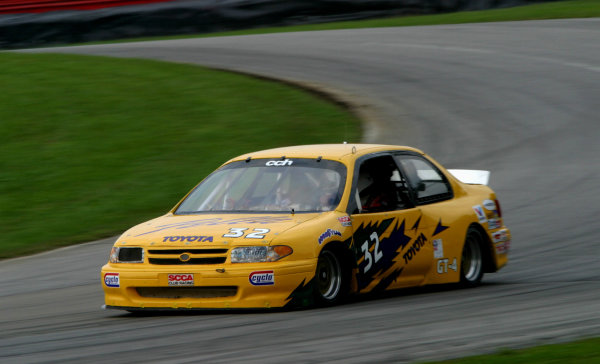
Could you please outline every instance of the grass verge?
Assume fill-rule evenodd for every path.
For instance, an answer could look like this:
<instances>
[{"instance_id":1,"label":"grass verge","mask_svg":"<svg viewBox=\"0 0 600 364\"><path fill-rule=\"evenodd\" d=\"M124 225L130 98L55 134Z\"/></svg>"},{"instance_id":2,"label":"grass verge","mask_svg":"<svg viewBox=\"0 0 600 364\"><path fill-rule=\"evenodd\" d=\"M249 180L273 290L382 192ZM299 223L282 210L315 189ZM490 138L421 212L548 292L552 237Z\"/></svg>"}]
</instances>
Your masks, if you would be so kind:
<instances>
[{"instance_id":1,"label":"grass verge","mask_svg":"<svg viewBox=\"0 0 600 364\"><path fill-rule=\"evenodd\" d=\"M476 356L435 363L440 364L503 364L507 363L516 364L577 364L581 363L592 364L596 364L600 363L600 338L593 338L564 344L546 345L532 348L517 350L503 350L496 354L492 355Z\"/></svg>"},{"instance_id":2,"label":"grass verge","mask_svg":"<svg viewBox=\"0 0 600 364\"><path fill-rule=\"evenodd\" d=\"M348 21L280 27L270 27L203 34L126 39L113 42L124 42L166 39L180 39L187 38L244 35L304 31L349 29L410 26L433 25L511 21L575 18L583 18L600 17L600 0L575 0L571 1L558 1L507 8L476 11L468 11L431 15L406 16L353 21ZM105 41L88 43L86 44L114 43Z\"/></svg>"},{"instance_id":3,"label":"grass verge","mask_svg":"<svg viewBox=\"0 0 600 364\"><path fill-rule=\"evenodd\" d=\"M287 145L349 141L357 142L360 138L359 120L341 108L312 94L281 84L230 73L212 71L200 67L151 61L65 55L29 55L0 53L0 90L0 208L0 259L117 234L132 225L167 212L185 193L210 172L231 157L254 150Z\"/></svg>"}]
</instances>

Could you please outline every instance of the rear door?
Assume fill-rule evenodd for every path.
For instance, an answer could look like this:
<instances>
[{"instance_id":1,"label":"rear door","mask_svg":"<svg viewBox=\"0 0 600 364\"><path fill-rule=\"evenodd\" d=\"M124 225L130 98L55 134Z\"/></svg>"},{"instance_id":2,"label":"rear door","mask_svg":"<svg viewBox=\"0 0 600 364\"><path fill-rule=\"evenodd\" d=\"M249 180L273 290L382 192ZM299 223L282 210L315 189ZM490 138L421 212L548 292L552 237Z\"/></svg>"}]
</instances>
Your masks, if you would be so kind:
<instances>
[{"instance_id":1,"label":"rear door","mask_svg":"<svg viewBox=\"0 0 600 364\"><path fill-rule=\"evenodd\" d=\"M413 194L415 206L420 210L425 228L420 238L424 240L429 254L428 258L434 267L430 271L430 275L426 277L426 283L440 283L456 281L459 275L460 255L465 234L461 230L459 221L461 214L457 212L457 208L452 188L445 176L435 165L423 156L412 153L395 153L394 158L406 179Z\"/></svg>"}]
</instances>

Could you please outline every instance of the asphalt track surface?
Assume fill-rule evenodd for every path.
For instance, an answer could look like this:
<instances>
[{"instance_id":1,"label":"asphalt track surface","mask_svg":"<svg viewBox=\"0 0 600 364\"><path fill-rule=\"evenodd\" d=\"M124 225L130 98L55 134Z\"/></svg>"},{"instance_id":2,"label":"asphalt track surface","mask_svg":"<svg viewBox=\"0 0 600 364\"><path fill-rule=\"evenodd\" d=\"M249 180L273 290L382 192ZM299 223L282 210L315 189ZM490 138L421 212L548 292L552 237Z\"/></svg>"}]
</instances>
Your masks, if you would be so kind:
<instances>
[{"instance_id":1,"label":"asphalt track surface","mask_svg":"<svg viewBox=\"0 0 600 364\"><path fill-rule=\"evenodd\" d=\"M507 224L513 231L511 262L500 273L486 275L482 287L468 290L439 287L401 291L381 297L361 299L338 307L287 312L210 312L198 314L137 317L118 311L104 311L98 268L106 261L111 239L0 263L0 363L76 362L121 362L304 363L330 362L357 363L402 362L447 358L600 335L600 278L598 220L600 213L600 19L590 19L331 31L167 41L51 49L55 52L87 53L124 57L141 57L200 64L304 82L334 90L362 106L372 120L367 141L418 146L449 167L492 170L491 185L500 196Z\"/></svg>"}]
</instances>

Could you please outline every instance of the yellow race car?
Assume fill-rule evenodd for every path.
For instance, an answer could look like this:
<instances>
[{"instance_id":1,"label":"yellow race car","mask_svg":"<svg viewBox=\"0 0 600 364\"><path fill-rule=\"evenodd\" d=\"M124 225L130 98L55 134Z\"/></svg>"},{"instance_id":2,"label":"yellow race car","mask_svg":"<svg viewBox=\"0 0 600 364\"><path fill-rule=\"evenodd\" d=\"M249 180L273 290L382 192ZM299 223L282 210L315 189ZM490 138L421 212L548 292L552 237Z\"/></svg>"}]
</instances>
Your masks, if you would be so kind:
<instances>
[{"instance_id":1,"label":"yellow race car","mask_svg":"<svg viewBox=\"0 0 600 364\"><path fill-rule=\"evenodd\" d=\"M102 267L101 278L105 296L105 307L133 311L143 309L261 308L336 304L352 294L381 291L415 286L456 282L468 287L478 285L484 273L495 272L506 264L511 238L509 229L504 225L499 203L493 191L486 186L489 176L487 171L447 170L422 152L410 147L358 144L296 146L260 151L233 158L207 177L167 214L136 226L125 232L114 244L107 264Z\"/></svg>"}]
</instances>

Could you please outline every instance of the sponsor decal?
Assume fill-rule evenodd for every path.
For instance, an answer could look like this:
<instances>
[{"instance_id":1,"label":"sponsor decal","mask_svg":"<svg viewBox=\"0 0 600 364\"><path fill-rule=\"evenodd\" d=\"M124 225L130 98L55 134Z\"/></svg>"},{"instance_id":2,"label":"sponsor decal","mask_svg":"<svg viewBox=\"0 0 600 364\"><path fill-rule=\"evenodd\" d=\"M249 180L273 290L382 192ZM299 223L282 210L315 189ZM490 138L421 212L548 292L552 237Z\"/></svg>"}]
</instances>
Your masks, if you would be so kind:
<instances>
[{"instance_id":1,"label":"sponsor decal","mask_svg":"<svg viewBox=\"0 0 600 364\"><path fill-rule=\"evenodd\" d=\"M492 234L492 239L493 243L495 243L506 242L508 239L509 241L508 234L508 233L506 229L502 229Z\"/></svg>"},{"instance_id":2,"label":"sponsor decal","mask_svg":"<svg viewBox=\"0 0 600 364\"><path fill-rule=\"evenodd\" d=\"M339 217L338 220L342 226L347 227L348 227L352 226L352 222L350 216L342 216L344 217Z\"/></svg>"},{"instance_id":3,"label":"sponsor decal","mask_svg":"<svg viewBox=\"0 0 600 364\"><path fill-rule=\"evenodd\" d=\"M163 238L163 242L175 242L179 241L183 242L187 241L188 242L213 242L213 237L211 236L166 236L164 237Z\"/></svg>"},{"instance_id":4,"label":"sponsor decal","mask_svg":"<svg viewBox=\"0 0 600 364\"><path fill-rule=\"evenodd\" d=\"M171 286L181 286L194 285L194 275L192 274L187 274L183 273L185 274L168 274L168 285Z\"/></svg>"},{"instance_id":5,"label":"sponsor decal","mask_svg":"<svg viewBox=\"0 0 600 364\"><path fill-rule=\"evenodd\" d=\"M249 225L262 224L260 225L291 221L292 217L282 216L260 216L256 217L248 217L229 219L218 218L200 219L182 222L158 225L156 226L154 230L148 231L135 236L140 236L153 233L164 230L171 229L184 229L193 228L199 226L231 225L236 225L240 224Z\"/></svg>"},{"instance_id":6,"label":"sponsor decal","mask_svg":"<svg viewBox=\"0 0 600 364\"><path fill-rule=\"evenodd\" d=\"M483 203L483 207L485 207L485 209L489 211L493 211L496 212L496 202L491 200L484 200Z\"/></svg>"},{"instance_id":7,"label":"sponsor decal","mask_svg":"<svg viewBox=\"0 0 600 364\"><path fill-rule=\"evenodd\" d=\"M328 228L326 231L319 236L318 241L319 245L320 245L326 240L334 236L342 236L341 232L331 229Z\"/></svg>"},{"instance_id":8,"label":"sponsor decal","mask_svg":"<svg viewBox=\"0 0 600 364\"><path fill-rule=\"evenodd\" d=\"M495 246L496 252L499 254L507 254L510 248L511 240L506 229L502 229L492 234L492 240Z\"/></svg>"},{"instance_id":9,"label":"sponsor decal","mask_svg":"<svg viewBox=\"0 0 600 364\"><path fill-rule=\"evenodd\" d=\"M442 239L436 239L432 241L433 247L434 258L437 259L443 258L444 256L443 247L443 243Z\"/></svg>"},{"instance_id":10,"label":"sponsor decal","mask_svg":"<svg viewBox=\"0 0 600 364\"><path fill-rule=\"evenodd\" d=\"M483 206L486 210L491 211L496 211L496 205L495 201L487 199L489 200L483 200Z\"/></svg>"},{"instance_id":11,"label":"sponsor decal","mask_svg":"<svg viewBox=\"0 0 600 364\"><path fill-rule=\"evenodd\" d=\"M496 252L499 254L507 254L510 248L510 245L511 241L509 240L506 241L497 243L495 245Z\"/></svg>"},{"instance_id":12,"label":"sponsor decal","mask_svg":"<svg viewBox=\"0 0 600 364\"><path fill-rule=\"evenodd\" d=\"M422 233L409 248L403 256L405 263L406 264L412 260L418 253L425 244L427 241L427 239Z\"/></svg>"},{"instance_id":13,"label":"sponsor decal","mask_svg":"<svg viewBox=\"0 0 600 364\"><path fill-rule=\"evenodd\" d=\"M270 161L266 162L265 166L291 166L293 163L294 162L288 159L284 159L286 160L272 161Z\"/></svg>"},{"instance_id":14,"label":"sponsor decal","mask_svg":"<svg viewBox=\"0 0 600 364\"><path fill-rule=\"evenodd\" d=\"M490 230L494 230L499 228L502 227L502 223L501 219L497 218L493 219L488 219L488 229Z\"/></svg>"},{"instance_id":15,"label":"sponsor decal","mask_svg":"<svg viewBox=\"0 0 600 364\"><path fill-rule=\"evenodd\" d=\"M487 220L486 216L481 205L472 206L475 213L477 216L479 223L484 224Z\"/></svg>"},{"instance_id":16,"label":"sponsor decal","mask_svg":"<svg viewBox=\"0 0 600 364\"><path fill-rule=\"evenodd\" d=\"M257 286L272 285L274 285L275 281L274 280L274 271L272 270L266 270L264 271L258 271L252 272L249 276L249 280L250 284Z\"/></svg>"},{"instance_id":17,"label":"sponsor decal","mask_svg":"<svg viewBox=\"0 0 600 364\"><path fill-rule=\"evenodd\" d=\"M104 278L104 282L107 287L112 287L116 288L120 287L120 284L119 273L105 273Z\"/></svg>"}]
</instances>

